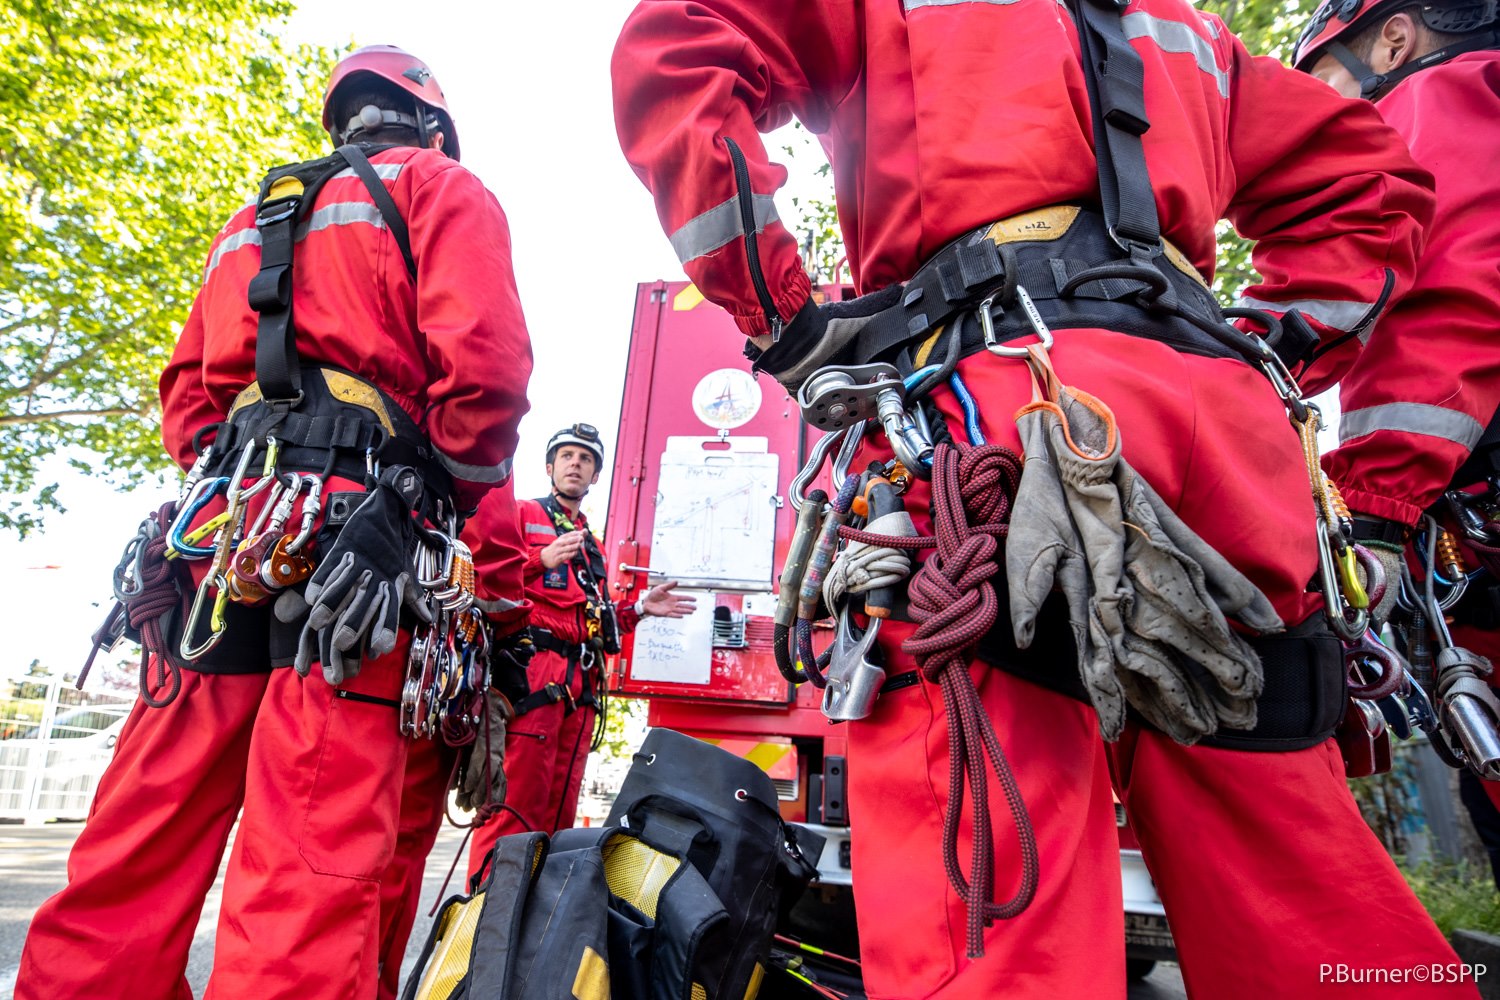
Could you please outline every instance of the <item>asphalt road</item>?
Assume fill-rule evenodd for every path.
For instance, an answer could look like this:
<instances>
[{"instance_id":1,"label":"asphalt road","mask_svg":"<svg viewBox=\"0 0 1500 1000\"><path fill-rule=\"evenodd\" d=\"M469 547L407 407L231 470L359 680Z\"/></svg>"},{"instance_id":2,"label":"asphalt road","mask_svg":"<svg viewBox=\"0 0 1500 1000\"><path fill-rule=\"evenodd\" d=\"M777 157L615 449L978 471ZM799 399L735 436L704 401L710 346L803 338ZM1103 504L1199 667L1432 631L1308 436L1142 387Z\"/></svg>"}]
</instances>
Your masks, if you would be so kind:
<instances>
[{"instance_id":1,"label":"asphalt road","mask_svg":"<svg viewBox=\"0 0 1500 1000\"><path fill-rule=\"evenodd\" d=\"M82 824L56 824L39 827L0 825L0 1000L11 1000L22 946L27 928L36 908L65 883L67 854ZM447 826L440 835L425 874L423 904L409 945L403 975L405 981L429 931L430 921L426 914L436 899L463 832ZM208 899L193 942L188 975L196 993L201 994L212 967L214 927L217 922L223 870ZM1177 966L1160 964L1145 981L1130 986L1129 1000L1186 1000Z\"/></svg>"}]
</instances>

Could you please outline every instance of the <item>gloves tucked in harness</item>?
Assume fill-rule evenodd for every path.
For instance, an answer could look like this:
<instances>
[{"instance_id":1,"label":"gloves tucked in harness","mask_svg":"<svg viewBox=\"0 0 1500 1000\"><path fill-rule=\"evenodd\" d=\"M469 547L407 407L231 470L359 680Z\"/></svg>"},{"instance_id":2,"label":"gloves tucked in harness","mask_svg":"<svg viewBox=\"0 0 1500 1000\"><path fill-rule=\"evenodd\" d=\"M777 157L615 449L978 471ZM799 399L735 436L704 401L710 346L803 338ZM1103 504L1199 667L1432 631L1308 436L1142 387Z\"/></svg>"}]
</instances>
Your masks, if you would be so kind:
<instances>
[{"instance_id":1,"label":"gloves tucked in harness","mask_svg":"<svg viewBox=\"0 0 1500 1000\"><path fill-rule=\"evenodd\" d=\"M369 494L348 520L308 582L303 598L308 608L308 618L300 639L294 666L305 677L314 659L322 664L325 680L334 686L358 674L362 656L378 657L395 649L402 605L407 603L425 623L433 619L420 588L413 579L414 510L422 496L422 482L415 469L395 465L384 470ZM276 612L284 621L296 620L295 605L278 601Z\"/></svg>"},{"instance_id":2,"label":"gloves tucked in harness","mask_svg":"<svg viewBox=\"0 0 1500 1000\"><path fill-rule=\"evenodd\" d=\"M844 360L839 356L874 316L899 301L902 290L899 284L850 300L819 305L809 299L785 327L778 341L763 350L747 344L746 353L753 363L752 370L769 372L794 397L807 378L820 368Z\"/></svg>"},{"instance_id":3,"label":"gloves tucked in harness","mask_svg":"<svg viewBox=\"0 0 1500 1000\"><path fill-rule=\"evenodd\" d=\"M509 699L493 689L486 696L486 718L482 720L456 783L456 801L460 808L471 811L488 806L492 809L505 803L507 792L507 780L504 768L506 735L508 722L515 715Z\"/></svg>"},{"instance_id":4,"label":"gloves tucked in harness","mask_svg":"<svg viewBox=\"0 0 1500 1000\"><path fill-rule=\"evenodd\" d=\"M1252 729L1264 680L1260 660L1245 640L1230 629L1225 616L1230 614L1258 632L1281 631L1283 624L1263 594L1184 523L1120 456L1120 437L1109 408L1092 396L1060 385L1043 351L1033 348L1029 362L1048 387L1016 417L1025 454L1024 472L1012 513L1006 549L1013 626L1018 647L1030 646L1039 609L1055 585L1065 594L1078 651L1080 671L1107 739L1116 739L1124 726L1126 701L1154 725L1181 743L1192 743L1223 726Z\"/></svg>"}]
</instances>

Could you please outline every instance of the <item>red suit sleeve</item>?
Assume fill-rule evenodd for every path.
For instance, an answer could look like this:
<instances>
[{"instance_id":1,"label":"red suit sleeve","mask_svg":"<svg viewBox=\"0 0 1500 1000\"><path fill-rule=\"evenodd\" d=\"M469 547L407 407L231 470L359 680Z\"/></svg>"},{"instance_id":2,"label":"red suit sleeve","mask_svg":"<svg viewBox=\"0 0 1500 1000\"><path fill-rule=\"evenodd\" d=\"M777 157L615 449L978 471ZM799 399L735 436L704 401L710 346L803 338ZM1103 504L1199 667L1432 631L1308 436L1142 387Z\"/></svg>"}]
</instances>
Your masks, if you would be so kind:
<instances>
[{"instance_id":1,"label":"red suit sleeve","mask_svg":"<svg viewBox=\"0 0 1500 1000\"><path fill-rule=\"evenodd\" d=\"M771 162L758 135L788 123L793 108L811 130L821 132L833 110L821 95L845 95L859 74L857 51L846 42L857 30L851 3L778 0L749 4L722 0L642 2L628 19L616 47L612 68L617 129L626 158L655 197L658 215L689 277L714 301L726 308L746 335L768 334L768 306L781 321L789 321L810 295L811 284L799 257L797 241L779 220L772 196L786 181L786 169ZM753 205L753 227L767 300L763 300L752 279L730 142L742 152Z\"/></svg>"},{"instance_id":2,"label":"red suit sleeve","mask_svg":"<svg viewBox=\"0 0 1500 1000\"><path fill-rule=\"evenodd\" d=\"M459 502L471 510L487 490L508 480L521 418L528 408L526 392L532 366L530 342L514 279L508 224L498 203L473 174L456 166L436 171L413 190L409 222L412 248L417 267L417 328L424 334L430 381L425 426L432 443L454 479Z\"/></svg>"},{"instance_id":3,"label":"red suit sleeve","mask_svg":"<svg viewBox=\"0 0 1500 1000\"><path fill-rule=\"evenodd\" d=\"M524 595L522 568L525 556L512 483L508 482L486 494L474 516L466 522L463 537L472 551L476 577L476 592L481 607L503 636L527 624L530 606Z\"/></svg>"},{"instance_id":4,"label":"red suit sleeve","mask_svg":"<svg viewBox=\"0 0 1500 1000\"><path fill-rule=\"evenodd\" d=\"M1495 225L1496 185L1490 171L1476 166L1500 161L1500 54L1485 51L1422 71L1401 83L1377 105L1380 112L1408 141L1416 159L1436 176L1438 203L1414 286L1376 328L1358 362L1341 385L1340 447L1325 457L1324 466L1354 511L1411 524L1446 488L1500 406L1500 341L1495 332L1500 298L1500 226Z\"/></svg>"},{"instance_id":5,"label":"red suit sleeve","mask_svg":"<svg viewBox=\"0 0 1500 1000\"><path fill-rule=\"evenodd\" d=\"M1314 358L1299 374L1304 390L1315 393L1334 384L1353 361L1382 311L1410 285L1425 226L1433 211L1432 178L1412 160L1400 139L1367 103L1345 100L1316 78L1290 72L1275 59L1251 56L1238 39L1232 39L1230 165L1238 185L1225 215L1243 236L1257 241L1252 258L1263 283L1248 289L1240 303L1279 315L1295 306L1321 338Z\"/></svg>"}]
</instances>

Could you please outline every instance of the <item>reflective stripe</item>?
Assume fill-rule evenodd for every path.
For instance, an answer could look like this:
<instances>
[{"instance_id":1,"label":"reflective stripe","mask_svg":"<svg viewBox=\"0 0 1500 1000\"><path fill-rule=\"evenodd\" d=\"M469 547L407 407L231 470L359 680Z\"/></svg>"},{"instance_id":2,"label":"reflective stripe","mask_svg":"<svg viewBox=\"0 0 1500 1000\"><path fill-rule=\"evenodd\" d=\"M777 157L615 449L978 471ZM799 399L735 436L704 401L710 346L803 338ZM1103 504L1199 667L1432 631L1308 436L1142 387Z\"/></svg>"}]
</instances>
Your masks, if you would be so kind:
<instances>
[{"instance_id":1,"label":"reflective stripe","mask_svg":"<svg viewBox=\"0 0 1500 1000\"><path fill-rule=\"evenodd\" d=\"M556 529L550 524L545 525L532 523L525 524L525 532L528 534L537 534L549 536L556 536Z\"/></svg>"},{"instance_id":2,"label":"reflective stripe","mask_svg":"<svg viewBox=\"0 0 1500 1000\"><path fill-rule=\"evenodd\" d=\"M376 175L383 180L393 180L397 178L405 165L404 161L396 163L390 163L372 164ZM356 177L352 168L347 167L332 175L329 179L334 180Z\"/></svg>"},{"instance_id":3,"label":"reflective stripe","mask_svg":"<svg viewBox=\"0 0 1500 1000\"><path fill-rule=\"evenodd\" d=\"M384 219L379 210L372 202L351 201L335 203L318 208L298 227L294 239L299 242L310 233L341 225L369 224L378 229L386 229ZM219 264L225 255L248 246L260 246L262 241L259 229L248 227L225 238L214 251L204 273L204 282Z\"/></svg>"},{"instance_id":4,"label":"reflective stripe","mask_svg":"<svg viewBox=\"0 0 1500 1000\"><path fill-rule=\"evenodd\" d=\"M1453 442L1471 451L1484 434L1485 426L1467 414L1435 405L1418 403L1389 403L1346 412L1340 418L1340 442L1344 443L1380 431L1402 432L1434 437Z\"/></svg>"},{"instance_id":5,"label":"reflective stripe","mask_svg":"<svg viewBox=\"0 0 1500 1000\"><path fill-rule=\"evenodd\" d=\"M1158 18L1143 12L1135 12L1122 16L1121 23L1125 37L1129 39L1150 38L1166 53L1192 54L1200 70L1214 78L1221 97L1229 97L1229 75L1216 64L1212 44L1194 31L1186 23Z\"/></svg>"},{"instance_id":6,"label":"reflective stripe","mask_svg":"<svg viewBox=\"0 0 1500 1000\"><path fill-rule=\"evenodd\" d=\"M671 235L670 241L680 260L683 264L719 249L733 240L744 235L738 198L732 198L690 220ZM752 198L756 232L761 232L771 222L779 219L772 195L755 194Z\"/></svg>"},{"instance_id":7,"label":"reflective stripe","mask_svg":"<svg viewBox=\"0 0 1500 1000\"><path fill-rule=\"evenodd\" d=\"M261 246L261 238L258 230L252 227L243 229L228 236L215 248L205 268L202 279L206 283L208 277L221 261L222 257L246 246Z\"/></svg>"},{"instance_id":8,"label":"reflective stripe","mask_svg":"<svg viewBox=\"0 0 1500 1000\"><path fill-rule=\"evenodd\" d=\"M503 598L497 598L492 600L476 597L473 604L488 615L499 615L509 613L522 607L522 603Z\"/></svg>"},{"instance_id":9,"label":"reflective stripe","mask_svg":"<svg viewBox=\"0 0 1500 1000\"><path fill-rule=\"evenodd\" d=\"M1294 308L1304 316L1332 329L1344 332L1357 331L1362 344L1367 341L1371 325L1370 320L1375 304L1340 300L1296 300L1288 302L1274 302L1243 296L1235 304L1239 306L1281 313Z\"/></svg>"},{"instance_id":10,"label":"reflective stripe","mask_svg":"<svg viewBox=\"0 0 1500 1000\"><path fill-rule=\"evenodd\" d=\"M471 465L459 462L440 452L441 463L457 478L469 482L502 484L511 474L512 461L509 457L496 465L488 466Z\"/></svg>"}]
</instances>

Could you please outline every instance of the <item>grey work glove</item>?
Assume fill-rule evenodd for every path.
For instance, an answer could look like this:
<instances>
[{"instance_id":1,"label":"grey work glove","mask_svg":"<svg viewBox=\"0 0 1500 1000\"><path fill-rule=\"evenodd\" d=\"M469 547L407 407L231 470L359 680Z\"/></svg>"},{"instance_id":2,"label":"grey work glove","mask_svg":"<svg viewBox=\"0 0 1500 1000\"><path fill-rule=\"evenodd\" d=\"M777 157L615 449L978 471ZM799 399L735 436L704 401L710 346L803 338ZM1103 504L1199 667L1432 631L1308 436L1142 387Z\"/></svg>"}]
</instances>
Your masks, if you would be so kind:
<instances>
[{"instance_id":1,"label":"grey work glove","mask_svg":"<svg viewBox=\"0 0 1500 1000\"><path fill-rule=\"evenodd\" d=\"M1017 648L1030 648L1041 607L1056 586L1065 599L1077 653L1079 674L1100 719L1101 730L1111 739L1118 737L1125 720L1125 692L1116 677L1107 637L1098 643L1091 627L1089 565L1083 542L1069 512L1050 436L1061 427L1044 409L1028 409L1016 418L1024 456L1023 473L1013 505L1005 549L1012 622Z\"/></svg>"},{"instance_id":2,"label":"grey work glove","mask_svg":"<svg viewBox=\"0 0 1500 1000\"><path fill-rule=\"evenodd\" d=\"M807 378L820 368L846 360L843 355L858 334L874 316L899 301L903 286L894 285L850 300L819 305L809 299L785 326L776 342L761 350L752 345L747 346L746 354L752 359L752 371L770 373L794 398Z\"/></svg>"},{"instance_id":3,"label":"grey work glove","mask_svg":"<svg viewBox=\"0 0 1500 1000\"><path fill-rule=\"evenodd\" d=\"M461 772L457 777L456 803L461 808L472 812L488 805L494 807L504 804L507 793L507 780L504 767L507 726L514 713L509 700L492 689L486 696L486 715L479 725L476 738L470 747Z\"/></svg>"},{"instance_id":4,"label":"grey work glove","mask_svg":"<svg viewBox=\"0 0 1500 1000\"><path fill-rule=\"evenodd\" d=\"M1221 556L1192 532L1120 456L1120 437L1107 406L1085 394L1053 384L1051 390L1060 403L1039 403L1023 409L1017 419L1027 457L1007 545L1007 567L1012 576L1012 618L1018 645L1029 645L1036 612L1050 585L1048 562L1027 563L1048 548L1080 551L1087 569L1081 594L1078 571L1056 563L1056 582L1066 595L1076 636L1083 605L1086 642L1079 647L1080 672L1095 705L1105 739L1116 739L1124 723L1123 699L1179 742L1191 743L1225 725L1249 729L1255 722L1255 700L1263 685L1263 673L1257 654L1227 625L1226 612L1261 632L1281 630L1282 624L1265 597ZM1022 502L1055 504L1060 493L1065 515L1052 510L1035 526L1023 524ZM1028 492L1027 478L1046 479ZM1033 458L1037 448L1046 449L1043 461ZM1019 533L1024 545L1012 551ZM1027 535L1042 534L1041 544Z\"/></svg>"},{"instance_id":5,"label":"grey work glove","mask_svg":"<svg viewBox=\"0 0 1500 1000\"><path fill-rule=\"evenodd\" d=\"M1397 602L1405 569L1404 547L1394 543L1372 540L1361 541L1360 546L1370 553L1379 563L1384 572L1385 588L1378 601L1371 604L1368 610L1370 626L1378 635L1388 619ZM1370 582L1362 566L1357 562L1360 567L1361 582L1368 590Z\"/></svg>"},{"instance_id":6,"label":"grey work glove","mask_svg":"<svg viewBox=\"0 0 1500 1000\"><path fill-rule=\"evenodd\" d=\"M402 605L410 606L423 621L432 621L431 611L413 577L414 522L411 514L421 499L422 485L419 475L409 467L395 466L386 469L344 526L307 583L303 598L309 610L293 666L305 677L315 659L322 664L324 679L333 686L357 675L363 656L377 657L392 651L396 645ZM278 616L293 609L290 601L284 609L278 601Z\"/></svg>"}]
</instances>

